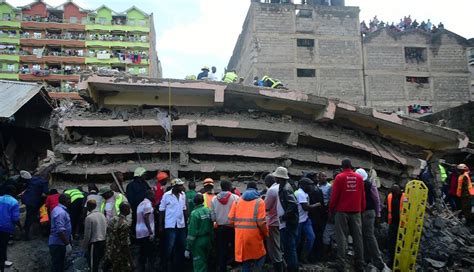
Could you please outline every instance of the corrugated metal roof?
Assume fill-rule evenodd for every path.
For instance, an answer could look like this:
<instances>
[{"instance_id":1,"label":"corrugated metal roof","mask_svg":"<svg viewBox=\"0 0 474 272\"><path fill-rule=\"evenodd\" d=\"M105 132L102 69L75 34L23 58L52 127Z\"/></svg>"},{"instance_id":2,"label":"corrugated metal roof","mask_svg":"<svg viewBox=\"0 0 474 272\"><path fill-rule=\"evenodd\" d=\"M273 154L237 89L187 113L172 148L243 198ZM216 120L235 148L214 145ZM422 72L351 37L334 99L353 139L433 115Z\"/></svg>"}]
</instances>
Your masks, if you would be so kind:
<instances>
[{"instance_id":1,"label":"corrugated metal roof","mask_svg":"<svg viewBox=\"0 0 474 272\"><path fill-rule=\"evenodd\" d=\"M15 114L16 112L40 91L44 86L36 83L31 83L14 81L10 81L0 80L0 118L8 118Z\"/></svg>"}]
</instances>

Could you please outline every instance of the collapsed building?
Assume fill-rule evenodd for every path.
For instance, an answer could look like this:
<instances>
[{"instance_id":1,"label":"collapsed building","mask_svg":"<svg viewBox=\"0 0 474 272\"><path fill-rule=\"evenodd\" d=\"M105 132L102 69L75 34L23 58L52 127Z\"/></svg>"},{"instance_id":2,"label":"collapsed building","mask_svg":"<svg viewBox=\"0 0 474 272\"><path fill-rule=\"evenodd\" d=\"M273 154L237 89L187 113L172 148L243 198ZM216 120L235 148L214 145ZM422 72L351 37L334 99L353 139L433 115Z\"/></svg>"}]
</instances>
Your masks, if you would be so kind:
<instances>
[{"instance_id":1,"label":"collapsed building","mask_svg":"<svg viewBox=\"0 0 474 272\"><path fill-rule=\"evenodd\" d=\"M106 76L94 74L84 75L80 87L80 94L90 105L65 108L55 112L52 118L52 137L55 151L60 162L54 172L54 179L66 181L111 181L111 171L121 171L130 177L136 167L143 166L149 171L169 170L173 176L183 177L189 180L200 180L209 176L217 179L242 180L256 179L282 165L288 167L290 174L295 177L301 176L304 170L331 172L339 167L341 160L346 157L352 159L354 166L376 170L383 186L387 188L394 182L404 183L410 178L418 176L429 158L439 158L442 154L468 146L468 138L464 133L394 114L381 113L372 108L356 106L339 100L330 99L294 91L287 91L212 82L157 79L150 79L127 75Z\"/></svg>"}]
</instances>

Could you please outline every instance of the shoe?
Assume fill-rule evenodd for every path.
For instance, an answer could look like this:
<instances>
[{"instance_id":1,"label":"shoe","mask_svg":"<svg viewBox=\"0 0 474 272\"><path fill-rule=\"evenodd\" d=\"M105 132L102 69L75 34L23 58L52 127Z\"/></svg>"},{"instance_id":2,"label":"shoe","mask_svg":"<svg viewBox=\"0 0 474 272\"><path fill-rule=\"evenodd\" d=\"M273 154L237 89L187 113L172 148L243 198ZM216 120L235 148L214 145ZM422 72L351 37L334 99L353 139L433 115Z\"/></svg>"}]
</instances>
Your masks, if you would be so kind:
<instances>
[{"instance_id":1,"label":"shoe","mask_svg":"<svg viewBox=\"0 0 474 272\"><path fill-rule=\"evenodd\" d=\"M4 263L5 267L11 267L13 264L13 262L6 260Z\"/></svg>"}]
</instances>

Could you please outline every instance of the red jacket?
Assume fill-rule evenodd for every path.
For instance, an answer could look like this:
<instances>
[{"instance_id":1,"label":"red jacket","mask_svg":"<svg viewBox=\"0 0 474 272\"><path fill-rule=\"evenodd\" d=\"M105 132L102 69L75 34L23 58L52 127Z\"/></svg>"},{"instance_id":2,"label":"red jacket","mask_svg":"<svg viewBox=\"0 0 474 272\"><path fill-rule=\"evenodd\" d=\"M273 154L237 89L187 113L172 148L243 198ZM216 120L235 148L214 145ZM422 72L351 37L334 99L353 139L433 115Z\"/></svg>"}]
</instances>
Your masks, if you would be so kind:
<instances>
[{"instance_id":1,"label":"red jacket","mask_svg":"<svg viewBox=\"0 0 474 272\"><path fill-rule=\"evenodd\" d=\"M364 183L362 177L350 169L346 169L338 175L337 175L332 185L332 189L330 201L329 206L330 212L361 212L365 211L366 205L366 199L365 194Z\"/></svg>"}]
</instances>

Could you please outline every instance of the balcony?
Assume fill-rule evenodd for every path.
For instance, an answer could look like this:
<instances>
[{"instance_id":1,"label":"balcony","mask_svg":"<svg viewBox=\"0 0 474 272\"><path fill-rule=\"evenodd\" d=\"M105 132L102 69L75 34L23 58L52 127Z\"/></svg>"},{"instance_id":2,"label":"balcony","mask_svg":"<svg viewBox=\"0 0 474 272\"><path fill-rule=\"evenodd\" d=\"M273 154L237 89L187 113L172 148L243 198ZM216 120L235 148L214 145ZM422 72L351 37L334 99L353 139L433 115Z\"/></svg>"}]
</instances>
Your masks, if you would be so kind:
<instances>
[{"instance_id":1,"label":"balcony","mask_svg":"<svg viewBox=\"0 0 474 272\"><path fill-rule=\"evenodd\" d=\"M8 20L0 20L0 27L16 28L20 28L21 27L21 23L20 21Z\"/></svg>"},{"instance_id":2,"label":"balcony","mask_svg":"<svg viewBox=\"0 0 474 272\"><path fill-rule=\"evenodd\" d=\"M60 55L45 55L39 58L35 55L27 55L19 57L19 58L21 62L34 63L67 63L84 64L85 62L85 58L83 57L72 56Z\"/></svg>"},{"instance_id":3,"label":"balcony","mask_svg":"<svg viewBox=\"0 0 474 272\"><path fill-rule=\"evenodd\" d=\"M19 80L19 76L18 72L6 71L4 71L0 70L0 79L11 80Z\"/></svg>"},{"instance_id":4,"label":"balcony","mask_svg":"<svg viewBox=\"0 0 474 272\"><path fill-rule=\"evenodd\" d=\"M35 38L25 38L25 36L24 36L20 39L21 45L41 46L54 45L61 46L76 47L81 48L85 47L85 41L81 40L65 39L51 39L43 38L39 39Z\"/></svg>"},{"instance_id":5,"label":"balcony","mask_svg":"<svg viewBox=\"0 0 474 272\"><path fill-rule=\"evenodd\" d=\"M119 41L99 40L88 40L84 43L86 47L104 47L108 48L112 47L131 48L149 48L149 45L150 46L148 42L133 41Z\"/></svg>"},{"instance_id":6,"label":"balcony","mask_svg":"<svg viewBox=\"0 0 474 272\"><path fill-rule=\"evenodd\" d=\"M91 52L85 60L85 64L116 64L139 65L148 65L149 63L147 54L139 54L140 58L136 58L134 53L123 52L117 53L118 52L112 53L98 53L96 54Z\"/></svg>"},{"instance_id":7,"label":"balcony","mask_svg":"<svg viewBox=\"0 0 474 272\"><path fill-rule=\"evenodd\" d=\"M75 21L73 22L55 17L47 17L49 18L41 17L24 17L21 23L21 27L25 29L50 29L84 31L85 29L85 25L79 22Z\"/></svg>"},{"instance_id":8,"label":"balcony","mask_svg":"<svg viewBox=\"0 0 474 272\"><path fill-rule=\"evenodd\" d=\"M107 31L113 31L134 32L142 32L147 33L150 31L150 27L145 25L146 26L136 25L129 25L109 24L88 24L85 26L85 30L98 31L98 30Z\"/></svg>"},{"instance_id":9,"label":"balcony","mask_svg":"<svg viewBox=\"0 0 474 272\"><path fill-rule=\"evenodd\" d=\"M5 33L1 34L0 35L0 45L1 43L10 44L14 44L19 45L20 43L20 35L16 34Z\"/></svg>"},{"instance_id":10,"label":"balcony","mask_svg":"<svg viewBox=\"0 0 474 272\"><path fill-rule=\"evenodd\" d=\"M19 79L25 81L37 81L41 80L60 81L73 81L78 82L80 78L81 77L77 74L68 73L63 70L54 70L43 69L39 70L32 70L30 74L28 71L24 71L24 72L19 74Z\"/></svg>"},{"instance_id":11,"label":"balcony","mask_svg":"<svg viewBox=\"0 0 474 272\"><path fill-rule=\"evenodd\" d=\"M1 51L0 54L0 61L15 62L19 62L20 58L19 55L15 54L3 54Z\"/></svg>"}]
</instances>

